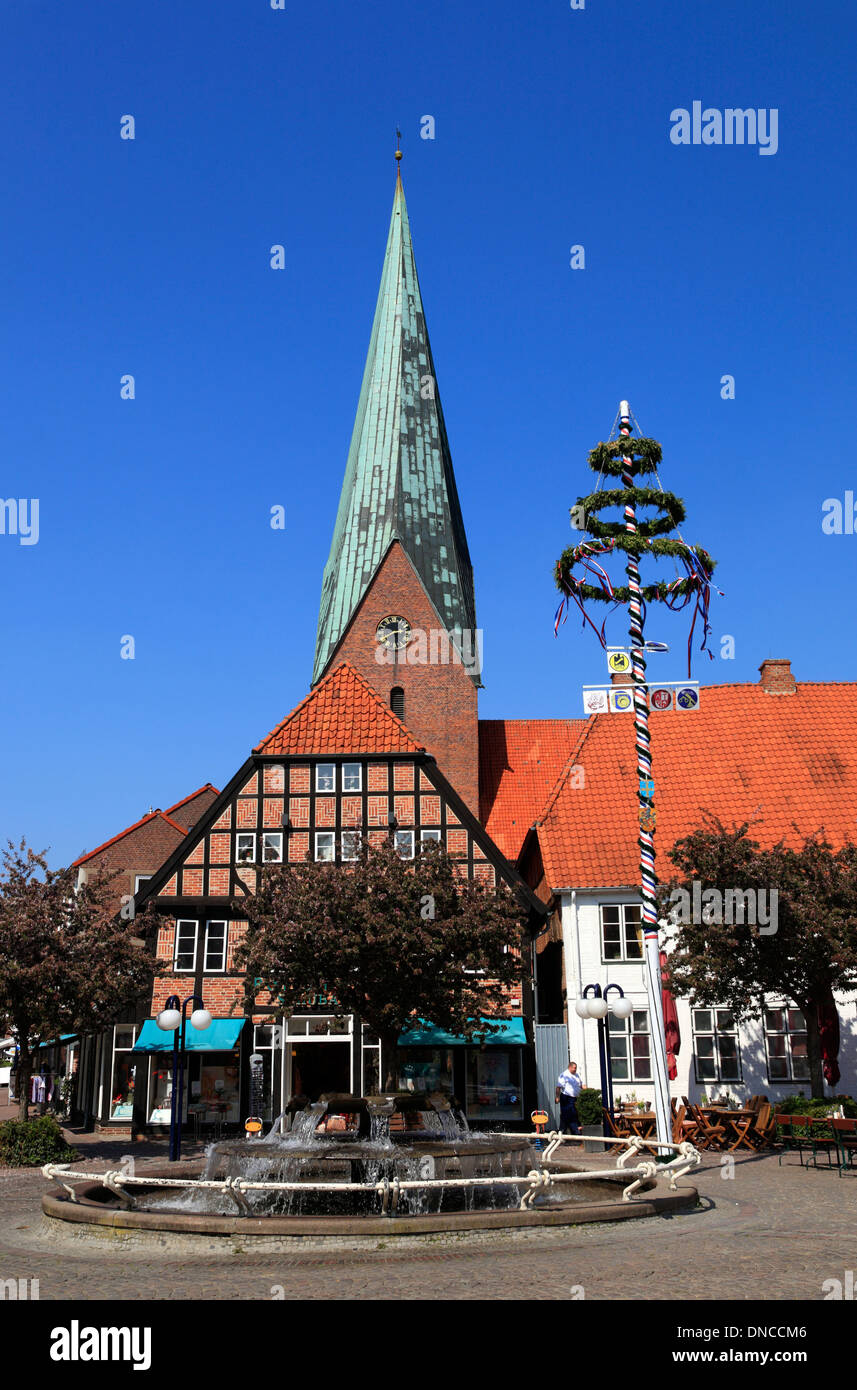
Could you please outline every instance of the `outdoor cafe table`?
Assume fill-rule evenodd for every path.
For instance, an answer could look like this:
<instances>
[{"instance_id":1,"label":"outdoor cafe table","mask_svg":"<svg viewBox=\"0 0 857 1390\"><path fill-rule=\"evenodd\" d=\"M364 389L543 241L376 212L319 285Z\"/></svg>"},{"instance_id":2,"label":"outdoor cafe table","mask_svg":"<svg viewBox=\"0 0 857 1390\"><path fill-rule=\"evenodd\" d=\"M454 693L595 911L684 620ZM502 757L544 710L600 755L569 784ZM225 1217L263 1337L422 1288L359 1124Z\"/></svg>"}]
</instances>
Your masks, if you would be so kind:
<instances>
[{"instance_id":1,"label":"outdoor cafe table","mask_svg":"<svg viewBox=\"0 0 857 1390\"><path fill-rule=\"evenodd\" d=\"M654 1137L656 1132L656 1116L654 1112L638 1112L625 1112L622 1117L624 1123L628 1125L632 1133L641 1138L646 1139Z\"/></svg>"},{"instance_id":2,"label":"outdoor cafe table","mask_svg":"<svg viewBox=\"0 0 857 1390\"><path fill-rule=\"evenodd\" d=\"M728 1110L721 1107L700 1107L703 1114L715 1124L722 1123L726 1128L724 1147L731 1151L740 1148L752 1149L752 1145L747 1136L754 1126L757 1116L755 1111L746 1109Z\"/></svg>"}]
</instances>

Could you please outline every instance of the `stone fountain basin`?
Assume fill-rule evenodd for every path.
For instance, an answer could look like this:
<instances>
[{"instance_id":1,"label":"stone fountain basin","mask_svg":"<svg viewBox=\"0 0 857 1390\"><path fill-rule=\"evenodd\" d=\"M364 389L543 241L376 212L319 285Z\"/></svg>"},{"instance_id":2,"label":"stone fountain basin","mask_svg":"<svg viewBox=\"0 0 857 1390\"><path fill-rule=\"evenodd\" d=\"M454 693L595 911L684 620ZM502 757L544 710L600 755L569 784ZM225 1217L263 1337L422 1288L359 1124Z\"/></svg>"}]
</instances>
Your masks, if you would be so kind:
<instances>
[{"instance_id":1,"label":"stone fountain basin","mask_svg":"<svg viewBox=\"0 0 857 1390\"><path fill-rule=\"evenodd\" d=\"M42 1196L42 1211L49 1222L73 1223L80 1234L117 1238L148 1233L161 1246L163 1233L172 1232L189 1238L238 1237L243 1244L281 1239L283 1248L293 1248L297 1238L335 1236L409 1236L448 1232L471 1232L560 1226L628 1220L696 1207L698 1196L696 1188L683 1182L676 1192L641 1193L624 1203L621 1192L630 1180L626 1173L606 1171L594 1174L591 1182L570 1185L578 1191L575 1198L556 1190L547 1205L525 1210L507 1209L384 1216L252 1216L124 1210L110 1191L97 1182L74 1184L77 1200L73 1203L68 1195L49 1192ZM182 1176L200 1177L202 1165L182 1163ZM166 1166L151 1172L152 1177L174 1177L176 1167ZM460 1151L457 1145L438 1143L437 1150L451 1155ZM145 1201L149 1190L142 1186L134 1188L136 1200ZM165 1189L153 1187L149 1195L162 1194ZM367 1157L364 1146L356 1145L362 1151L358 1157ZM479 1151L478 1143L468 1147Z\"/></svg>"}]
</instances>

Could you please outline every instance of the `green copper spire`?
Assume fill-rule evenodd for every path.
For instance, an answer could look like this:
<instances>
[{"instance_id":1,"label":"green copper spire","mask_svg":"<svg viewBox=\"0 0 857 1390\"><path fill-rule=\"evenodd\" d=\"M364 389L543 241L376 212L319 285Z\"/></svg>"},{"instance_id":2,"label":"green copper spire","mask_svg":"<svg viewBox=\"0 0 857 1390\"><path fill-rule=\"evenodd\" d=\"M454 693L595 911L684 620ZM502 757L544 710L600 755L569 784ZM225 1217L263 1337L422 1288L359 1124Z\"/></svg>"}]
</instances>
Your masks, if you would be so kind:
<instances>
[{"instance_id":1,"label":"green copper spire","mask_svg":"<svg viewBox=\"0 0 857 1390\"><path fill-rule=\"evenodd\" d=\"M397 174L394 202L375 316L329 558L324 572L313 681L317 683L393 540L401 541L447 631L476 629L473 577L421 298L402 183Z\"/></svg>"}]
</instances>

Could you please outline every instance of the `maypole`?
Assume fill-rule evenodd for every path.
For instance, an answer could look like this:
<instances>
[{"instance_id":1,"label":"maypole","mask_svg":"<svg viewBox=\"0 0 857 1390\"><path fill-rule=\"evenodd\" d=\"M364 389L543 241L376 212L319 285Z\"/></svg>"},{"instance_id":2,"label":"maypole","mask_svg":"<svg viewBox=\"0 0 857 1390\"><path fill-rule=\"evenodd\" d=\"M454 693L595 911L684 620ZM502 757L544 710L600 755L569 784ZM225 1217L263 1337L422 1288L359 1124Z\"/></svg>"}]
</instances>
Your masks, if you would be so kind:
<instances>
[{"instance_id":1,"label":"maypole","mask_svg":"<svg viewBox=\"0 0 857 1390\"><path fill-rule=\"evenodd\" d=\"M644 634L646 604L660 601L673 610L694 603L688 646L688 677L690 673L691 644L697 616L702 616L704 650L709 636L708 608L714 560L702 547L688 545L677 530L686 517L681 499L662 489L656 470L662 456L656 440L632 436L632 418L628 402L622 401L619 412L620 439L597 446L589 455L589 467L598 474L598 488L572 508L573 523L591 537L563 552L555 572L557 585L564 594L555 622L555 632L572 600L606 651L606 620L598 630L584 604L594 601L628 605L636 762L643 959L648 1003L658 1145L671 1143L672 1133L659 945L654 835L656 817L648 709L693 710L699 706L698 690L690 683L658 683L651 696L646 671L645 650L666 649L662 643L645 643ZM639 559L643 553L670 557L685 570L674 579L641 587ZM631 703L608 687L589 687L585 699L586 713L618 711ZM627 556L627 586L614 586L600 560L619 550ZM603 522L596 514L609 507L622 508L622 522ZM637 507L656 507L663 515L639 520ZM622 488L600 489L604 474L622 482ZM640 486L639 475L654 474L659 487ZM627 657L616 666L610 658L609 669L627 669ZM593 583L573 573L579 566Z\"/></svg>"},{"instance_id":2,"label":"maypole","mask_svg":"<svg viewBox=\"0 0 857 1390\"><path fill-rule=\"evenodd\" d=\"M630 550L627 563L630 652L634 690L634 720L638 783L640 868L645 971L650 1021L650 1044L654 1076L656 1132L659 1143L671 1143L672 1131L660 963L656 890L654 834L654 788L648 714L648 692L644 643L644 621L637 552ZM625 530L630 535L637 536L636 510L633 499L634 479L632 456L622 455L622 484L630 492L624 508ZM620 434L627 439L631 433L630 407L624 400L620 405Z\"/></svg>"}]
</instances>

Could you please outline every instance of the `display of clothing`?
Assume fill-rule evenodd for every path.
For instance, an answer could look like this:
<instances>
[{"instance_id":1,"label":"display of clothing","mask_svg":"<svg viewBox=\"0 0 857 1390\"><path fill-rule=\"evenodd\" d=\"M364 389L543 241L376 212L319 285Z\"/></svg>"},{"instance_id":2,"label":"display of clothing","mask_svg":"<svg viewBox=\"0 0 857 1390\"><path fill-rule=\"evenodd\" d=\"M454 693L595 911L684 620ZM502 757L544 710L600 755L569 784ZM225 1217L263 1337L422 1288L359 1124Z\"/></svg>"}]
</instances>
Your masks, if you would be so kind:
<instances>
[{"instance_id":1,"label":"display of clothing","mask_svg":"<svg viewBox=\"0 0 857 1390\"><path fill-rule=\"evenodd\" d=\"M31 1080L30 1097L31 1103L40 1104L44 1103L46 1099L46 1091L45 1078L40 1075L34 1075Z\"/></svg>"}]
</instances>

